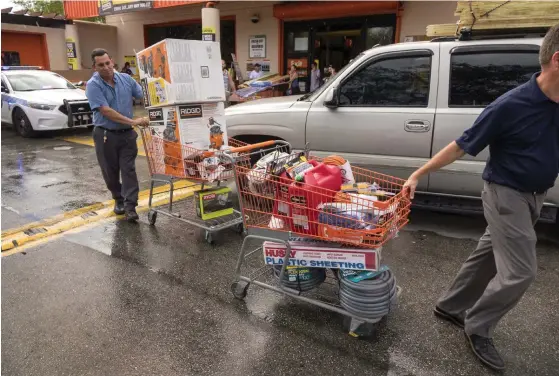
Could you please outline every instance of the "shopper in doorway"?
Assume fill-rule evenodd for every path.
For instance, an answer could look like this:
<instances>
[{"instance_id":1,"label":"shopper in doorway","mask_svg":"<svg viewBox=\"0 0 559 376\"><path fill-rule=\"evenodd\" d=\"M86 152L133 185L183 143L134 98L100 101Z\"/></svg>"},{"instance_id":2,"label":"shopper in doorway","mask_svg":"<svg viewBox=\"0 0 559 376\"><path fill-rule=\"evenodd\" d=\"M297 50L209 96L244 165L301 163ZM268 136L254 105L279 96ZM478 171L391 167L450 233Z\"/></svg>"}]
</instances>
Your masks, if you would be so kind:
<instances>
[{"instance_id":1,"label":"shopper in doorway","mask_svg":"<svg viewBox=\"0 0 559 376\"><path fill-rule=\"evenodd\" d=\"M289 84L288 95L296 95L301 93L301 91L299 85L299 78L297 70L295 64L292 64L289 75Z\"/></svg>"},{"instance_id":2,"label":"shopper in doorway","mask_svg":"<svg viewBox=\"0 0 559 376\"><path fill-rule=\"evenodd\" d=\"M320 72L318 68L317 67L317 63L313 61L311 64L311 77L310 91L312 92L316 90L320 87L321 83L320 79Z\"/></svg>"},{"instance_id":3,"label":"shopper in doorway","mask_svg":"<svg viewBox=\"0 0 559 376\"><path fill-rule=\"evenodd\" d=\"M539 216L548 189L553 186L559 172L559 25L555 25L546 35L541 46L539 56L541 72L534 74L530 81L506 93L497 99L484 110L471 128L437 154L426 164L411 175L403 187L413 198L419 179L457 160L466 154L476 156L489 145L490 156L483 175L485 185L482 195L484 213L488 226L476 249L462 266L450 288L436 304L434 314L464 329L469 344L476 356L489 367L499 370L504 368L504 363L493 343L493 333L499 321L516 305L535 278L537 269L535 224Z\"/></svg>"},{"instance_id":4,"label":"shopper in doorway","mask_svg":"<svg viewBox=\"0 0 559 376\"><path fill-rule=\"evenodd\" d=\"M222 67L223 81L226 94L226 101L225 106L227 107L229 103L229 99L230 97L236 90L235 84L227 68L225 60L222 59Z\"/></svg>"},{"instance_id":5,"label":"shopper in doorway","mask_svg":"<svg viewBox=\"0 0 559 376\"><path fill-rule=\"evenodd\" d=\"M254 80L260 78L263 74L263 72L261 70L261 65L258 63L256 63L253 68L249 75L249 80Z\"/></svg>"},{"instance_id":6,"label":"shopper in doorway","mask_svg":"<svg viewBox=\"0 0 559 376\"><path fill-rule=\"evenodd\" d=\"M130 64L129 62L125 62L124 66L121 72L122 73L128 74L128 75L132 76L133 74L132 70L130 68Z\"/></svg>"},{"instance_id":7,"label":"shopper in doorway","mask_svg":"<svg viewBox=\"0 0 559 376\"><path fill-rule=\"evenodd\" d=\"M138 136L133 129L134 126L145 126L149 124L148 118L141 118L133 119L132 97L139 99L143 96L141 87L130 75L115 72L113 62L107 51L103 49L94 49L91 56L95 73L86 85L86 95L93 113L94 130L93 137L97 157L105 182L115 201L114 210L115 214L125 214L128 221L136 221L138 217L136 210L139 188L135 165L138 150L136 141Z\"/></svg>"}]
</instances>

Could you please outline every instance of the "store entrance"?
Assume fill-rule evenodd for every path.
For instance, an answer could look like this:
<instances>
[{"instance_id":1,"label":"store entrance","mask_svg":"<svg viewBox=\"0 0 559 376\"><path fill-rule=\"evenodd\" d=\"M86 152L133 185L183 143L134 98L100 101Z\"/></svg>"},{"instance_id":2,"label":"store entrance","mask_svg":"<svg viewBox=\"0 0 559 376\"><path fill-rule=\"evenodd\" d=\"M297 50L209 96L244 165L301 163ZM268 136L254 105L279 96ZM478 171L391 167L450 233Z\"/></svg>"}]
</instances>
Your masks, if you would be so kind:
<instances>
[{"instance_id":1,"label":"store entrance","mask_svg":"<svg viewBox=\"0 0 559 376\"><path fill-rule=\"evenodd\" d=\"M308 92L310 88L310 79L311 63L316 61L322 79L329 77L328 67L331 66L337 71L347 64L361 52L378 44L384 45L394 43L396 14L385 15L297 22L285 22L284 27L284 72L288 73L291 66L296 65L298 73L301 91Z\"/></svg>"}]
</instances>

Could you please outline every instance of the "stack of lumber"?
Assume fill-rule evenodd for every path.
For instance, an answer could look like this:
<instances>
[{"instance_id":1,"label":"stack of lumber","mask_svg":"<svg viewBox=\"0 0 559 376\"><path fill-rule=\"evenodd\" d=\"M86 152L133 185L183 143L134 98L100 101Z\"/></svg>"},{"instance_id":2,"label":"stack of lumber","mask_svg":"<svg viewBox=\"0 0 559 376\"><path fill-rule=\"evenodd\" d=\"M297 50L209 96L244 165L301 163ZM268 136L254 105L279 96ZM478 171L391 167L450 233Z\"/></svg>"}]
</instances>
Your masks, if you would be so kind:
<instances>
[{"instance_id":1,"label":"stack of lumber","mask_svg":"<svg viewBox=\"0 0 559 376\"><path fill-rule=\"evenodd\" d=\"M518 29L526 30L535 29L543 29L548 28L559 23L559 1L458 1L455 14L460 19L454 24L445 24L431 25L427 26L426 36L433 37L457 36L462 28L469 28L473 31L489 30L494 31L500 30L504 31Z\"/></svg>"}]
</instances>

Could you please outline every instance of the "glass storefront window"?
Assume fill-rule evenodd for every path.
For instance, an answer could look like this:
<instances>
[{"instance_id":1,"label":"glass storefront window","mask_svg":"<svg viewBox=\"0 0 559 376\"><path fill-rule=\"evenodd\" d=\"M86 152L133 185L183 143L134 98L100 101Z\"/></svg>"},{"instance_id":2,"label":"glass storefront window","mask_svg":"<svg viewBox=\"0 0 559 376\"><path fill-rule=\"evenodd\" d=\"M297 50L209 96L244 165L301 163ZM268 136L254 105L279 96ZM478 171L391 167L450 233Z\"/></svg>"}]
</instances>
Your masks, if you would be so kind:
<instances>
[{"instance_id":1,"label":"glass storefront window","mask_svg":"<svg viewBox=\"0 0 559 376\"><path fill-rule=\"evenodd\" d=\"M298 32L288 32L286 36L286 45L288 54L293 53L304 53L308 51L308 47L309 31L300 31Z\"/></svg>"},{"instance_id":2,"label":"glass storefront window","mask_svg":"<svg viewBox=\"0 0 559 376\"><path fill-rule=\"evenodd\" d=\"M366 34L366 49L369 49L373 47L378 44L381 45L387 45L393 43L394 37L394 27L372 27L367 29Z\"/></svg>"}]
</instances>

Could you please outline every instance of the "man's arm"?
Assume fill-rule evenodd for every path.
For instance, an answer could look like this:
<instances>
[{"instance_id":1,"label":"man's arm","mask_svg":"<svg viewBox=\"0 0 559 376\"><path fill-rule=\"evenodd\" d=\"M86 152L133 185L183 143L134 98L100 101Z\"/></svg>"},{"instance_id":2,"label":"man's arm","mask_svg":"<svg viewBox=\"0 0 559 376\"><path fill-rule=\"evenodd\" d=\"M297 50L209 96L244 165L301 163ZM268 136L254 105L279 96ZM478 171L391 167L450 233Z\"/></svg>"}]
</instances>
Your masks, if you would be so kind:
<instances>
[{"instance_id":1,"label":"man's arm","mask_svg":"<svg viewBox=\"0 0 559 376\"><path fill-rule=\"evenodd\" d=\"M466 154L476 156L483 150L498 136L501 131L503 122L505 122L506 111L502 104L494 102L485 109L476 120L473 126L464 132L462 136L445 147L423 166L417 170L412 174L404 185L403 189L412 200L419 181L422 177L440 169L452 163L461 158Z\"/></svg>"},{"instance_id":2,"label":"man's arm","mask_svg":"<svg viewBox=\"0 0 559 376\"><path fill-rule=\"evenodd\" d=\"M132 126L137 125L143 125L146 121L143 119L138 119L134 120L127 117L110 108L109 104L104 96L102 91L95 82L90 82L86 87L86 96L90 105L92 111L99 111L103 116L110 120L118 123Z\"/></svg>"},{"instance_id":3,"label":"man's arm","mask_svg":"<svg viewBox=\"0 0 559 376\"><path fill-rule=\"evenodd\" d=\"M143 99L143 92L142 88L139 84L131 75L127 75L126 77L130 82L132 86L132 93L134 98L137 99Z\"/></svg>"}]
</instances>

